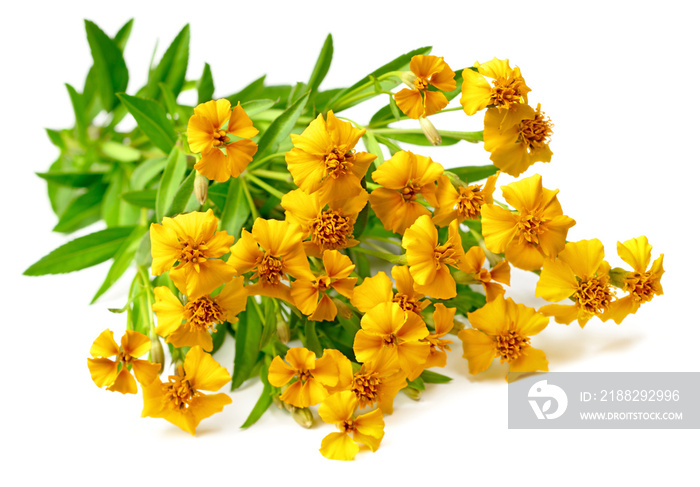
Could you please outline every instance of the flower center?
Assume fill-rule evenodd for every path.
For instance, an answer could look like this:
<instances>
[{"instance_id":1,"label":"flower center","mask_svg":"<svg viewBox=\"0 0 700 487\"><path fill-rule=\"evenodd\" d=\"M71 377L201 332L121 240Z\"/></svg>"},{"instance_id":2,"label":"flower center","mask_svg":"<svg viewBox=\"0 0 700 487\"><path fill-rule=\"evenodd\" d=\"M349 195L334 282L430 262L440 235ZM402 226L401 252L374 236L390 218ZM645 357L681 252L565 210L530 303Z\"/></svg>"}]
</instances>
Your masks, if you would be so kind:
<instances>
[{"instance_id":1,"label":"flower center","mask_svg":"<svg viewBox=\"0 0 700 487\"><path fill-rule=\"evenodd\" d=\"M325 173L324 178L329 176L336 179L342 176L348 172L352 166L354 155L354 150L344 151L335 148L325 157Z\"/></svg>"},{"instance_id":2,"label":"flower center","mask_svg":"<svg viewBox=\"0 0 700 487\"><path fill-rule=\"evenodd\" d=\"M522 99L522 85L524 85L524 80L520 77L514 78L498 78L494 80L490 98L490 104L494 105L501 108L509 109L512 104L520 103Z\"/></svg>"},{"instance_id":3,"label":"flower center","mask_svg":"<svg viewBox=\"0 0 700 487\"><path fill-rule=\"evenodd\" d=\"M452 245L448 244L443 244L436 247L434 251L434 257L435 265L436 269L439 269L441 265L449 265L455 267L459 266L459 259L455 256L456 252Z\"/></svg>"},{"instance_id":4,"label":"flower center","mask_svg":"<svg viewBox=\"0 0 700 487\"><path fill-rule=\"evenodd\" d=\"M657 292L657 291L654 285L655 277L653 274L649 273L631 273L625 278L624 285L624 290L632 295L636 301L645 302L650 301Z\"/></svg>"},{"instance_id":5,"label":"flower center","mask_svg":"<svg viewBox=\"0 0 700 487\"><path fill-rule=\"evenodd\" d=\"M359 409L372 405L378 400L378 394L382 381L376 372L369 373L360 371L354 375L351 391L355 394L359 401Z\"/></svg>"},{"instance_id":6,"label":"flower center","mask_svg":"<svg viewBox=\"0 0 700 487\"><path fill-rule=\"evenodd\" d=\"M127 353L120 347L119 348L119 352L117 357L117 361L122 363L123 366L127 366L128 364L132 363L133 357L131 356Z\"/></svg>"},{"instance_id":7,"label":"flower center","mask_svg":"<svg viewBox=\"0 0 700 487\"><path fill-rule=\"evenodd\" d=\"M351 418L344 421L338 425L339 429L343 432L354 432L355 430L355 424L354 419Z\"/></svg>"},{"instance_id":8,"label":"flower center","mask_svg":"<svg viewBox=\"0 0 700 487\"><path fill-rule=\"evenodd\" d=\"M284 275L281 260L265 252L259 260L256 267L256 272L251 278L259 277L263 282L272 285L278 285Z\"/></svg>"},{"instance_id":9,"label":"flower center","mask_svg":"<svg viewBox=\"0 0 700 487\"><path fill-rule=\"evenodd\" d=\"M311 226L312 233L311 242L323 249L333 250L346 248L348 244L347 239L352 237L354 226L351 221L350 217L343 216L341 211L329 209L322 212L312 221Z\"/></svg>"},{"instance_id":10,"label":"flower center","mask_svg":"<svg viewBox=\"0 0 700 487\"><path fill-rule=\"evenodd\" d=\"M521 142L527 145L529 149L541 149L547 144L552 133L552 124L550 120L544 118L544 113L541 113L538 106L534 119L526 119L521 121L519 127L519 137Z\"/></svg>"},{"instance_id":11,"label":"flower center","mask_svg":"<svg viewBox=\"0 0 700 487\"><path fill-rule=\"evenodd\" d=\"M401 194L405 202L414 201L418 198L417 197L418 193L420 193L422 186L412 180L409 180L406 185L401 191Z\"/></svg>"},{"instance_id":12,"label":"flower center","mask_svg":"<svg viewBox=\"0 0 700 487\"><path fill-rule=\"evenodd\" d=\"M465 219L474 219L479 218L481 207L486 202L482 193L481 194L482 186L480 185L472 185L466 188L460 188L460 194L457 201L457 209L459 216Z\"/></svg>"},{"instance_id":13,"label":"flower center","mask_svg":"<svg viewBox=\"0 0 700 487\"><path fill-rule=\"evenodd\" d=\"M521 354L523 349L529 346L530 338L521 336L517 331L508 331L506 334L494 336L495 340L496 350L495 357L500 357L500 362L503 363L504 361L509 363L518 358Z\"/></svg>"},{"instance_id":14,"label":"flower center","mask_svg":"<svg viewBox=\"0 0 700 487\"><path fill-rule=\"evenodd\" d=\"M184 242L180 241L181 247L180 255L177 260L180 261L175 268L175 270L187 265L192 265L198 273L200 270L199 263L207 261L207 258L204 252L208 250L206 245L202 243L197 243L190 239Z\"/></svg>"},{"instance_id":15,"label":"flower center","mask_svg":"<svg viewBox=\"0 0 700 487\"><path fill-rule=\"evenodd\" d=\"M572 297L584 311L591 314L602 313L607 309L614 295L608 283L608 278L604 276L602 277L596 277L581 281L578 288Z\"/></svg>"},{"instance_id":16,"label":"flower center","mask_svg":"<svg viewBox=\"0 0 700 487\"><path fill-rule=\"evenodd\" d=\"M414 88L417 90L422 91L428 88L429 84L428 80L424 78L417 77L414 81Z\"/></svg>"},{"instance_id":17,"label":"flower center","mask_svg":"<svg viewBox=\"0 0 700 487\"><path fill-rule=\"evenodd\" d=\"M522 244L526 242L533 245L539 245L539 235L543 234L545 230L542 226L543 220L539 217L530 213L526 215L521 215L517 227L519 234L519 243Z\"/></svg>"},{"instance_id":18,"label":"flower center","mask_svg":"<svg viewBox=\"0 0 700 487\"><path fill-rule=\"evenodd\" d=\"M220 147L227 143L230 139L224 130L217 130L219 131L215 131L212 135L213 139L213 146L216 147Z\"/></svg>"},{"instance_id":19,"label":"flower center","mask_svg":"<svg viewBox=\"0 0 700 487\"><path fill-rule=\"evenodd\" d=\"M189 302L185 305L185 316L187 323L191 331L207 330L212 329L214 325L223 321L223 311L221 307L208 296L203 296L196 300Z\"/></svg>"},{"instance_id":20,"label":"flower center","mask_svg":"<svg viewBox=\"0 0 700 487\"><path fill-rule=\"evenodd\" d=\"M321 276L317 278L316 283L315 285L319 292L324 292L330 288L331 286L332 280L330 277L326 276Z\"/></svg>"},{"instance_id":21,"label":"flower center","mask_svg":"<svg viewBox=\"0 0 700 487\"><path fill-rule=\"evenodd\" d=\"M302 370L297 370L297 375L299 379L302 383L303 385L307 381L313 378L313 377L309 370L304 369Z\"/></svg>"},{"instance_id":22,"label":"flower center","mask_svg":"<svg viewBox=\"0 0 700 487\"><path fill-rule=\"evenodd\" d=\"M393 348L397 346L398 342L398 338L395 333L390 333L392 334L385 335L383 336L384 346L384 347L389 348Z\"/></svg>"},{"instance_id":23,"label":"flower center","mask_svg":"<svg viewBox=\"0 0 700 487\"><path fill-rule=\"evenodd\" d=\"M175 410L180 410L187 409L191 400L197 393L197 391L193 389L188 379L187 380L181 365L178 369L178 375L169 376L168 378L169 382L163 384L162 388L164 400L169 408Z\"/></svg>"},{"instance_id":24,"label":"flower center","mask_svg":"<svg viewBox=\"0 0 700 487\"><path fill-rule=\"evenodd\" d=\"M402 293L396 293L391 301L399 304L399 305L404 311L409 312L411 311L417 314L420 314L422 310L419 300L415 298Z\"/></svg>"}]
</instances>

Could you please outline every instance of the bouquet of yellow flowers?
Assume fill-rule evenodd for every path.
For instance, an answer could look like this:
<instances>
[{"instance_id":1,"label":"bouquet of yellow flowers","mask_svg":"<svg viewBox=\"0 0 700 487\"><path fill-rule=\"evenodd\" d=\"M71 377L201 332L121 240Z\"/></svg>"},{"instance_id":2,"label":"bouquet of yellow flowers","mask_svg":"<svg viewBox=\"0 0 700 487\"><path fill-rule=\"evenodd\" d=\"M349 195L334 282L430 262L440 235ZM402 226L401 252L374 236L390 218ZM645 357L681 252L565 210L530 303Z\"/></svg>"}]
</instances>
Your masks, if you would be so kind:
<instances>
[{"instance_id":1,"label":"bouquet of yellow flowers","mask_svg":"<svg viewBox=\"0 0 700 487\"><path fill-rule=\"evenodd\" d=\"M124 307L110 311L125 314L125 329L118 343L112 330L102 331L89 350L88 370L97 387L126 394L143 393L143 417L162 418L194 435L199 424L233 402L221 388L236 389L249 379L259 377L264 390L242 427L252 426L273 403L289 411L295 420L308 428L313 422L313 406L322 420L338 428L320 440L320 453L331 459L352 460L363 446L375 452L384 437L384 415L392 414L394 398L400 392L419 399L426 383L441 384L452 379L434 370L445 366L450 344L460 343L470 374L483 373L495 359L508 364L507 381L523 374L549 370L546 352L530 341L551 323L584 325L592 318L618 323L662 292L663 253L652 261L652 247L644 236L617 243L621 268L609 265L600 240L567 241L567 232L575 223L539 174L498 186L501 172L517 178L534 164L550 162L553 125L540 106L530 103L532 92L519 68L496 58L456 70L427 46L401 55L345 88L318 89L330 68L334 45L329 34L307 82L290 85L267 85L263 76L231 96L213 99L214 81L208 64L198 80L186 80L190 30L184 27L149 73L147 83L132 95L125 93L129 75L122 55L133 25L130 20L112 38L90 21L84 22L94 63L81 92L67 84L75 115L74 127L46 132L62 154L41 177L46 180L50 202L58 220L54 231L69 234L102 220L106 228L75 239L49 253L24 272L33 276L70 272L112 260L107 276L93 298L96 302L132 265L136 270ZM461 144L482 142L490 163L447 168L421 152L419 147ZM513 267L537 274L536 296L552 302L535 310L504 296ZM483 132L438 131L430 117L449 110L484 118ZM387 103L362 124L343 116L344 110L374 99ZM214 357L228 334L236 340L232 375ZM182 92L196 90L196 106L178 102ZM391 126L402 120L413 128Z\"/></svg>"}]
</instances>

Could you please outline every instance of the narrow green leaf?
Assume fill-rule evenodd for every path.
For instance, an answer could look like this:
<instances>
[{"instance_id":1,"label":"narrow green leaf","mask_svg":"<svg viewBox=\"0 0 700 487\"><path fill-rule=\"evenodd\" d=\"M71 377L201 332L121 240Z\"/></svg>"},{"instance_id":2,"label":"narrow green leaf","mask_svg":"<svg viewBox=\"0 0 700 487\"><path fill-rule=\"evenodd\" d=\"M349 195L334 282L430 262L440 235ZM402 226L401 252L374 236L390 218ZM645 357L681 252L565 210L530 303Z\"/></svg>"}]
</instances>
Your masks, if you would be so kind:
<instances>
[{"instance_id":1,"label":"narrow green leaf","mask_svg":"<svg viewBox=\"0 0 700 487\"><path fill-rule=\"evenodd\" d=\"M66 209L59 221L52 231L63 233L71 233L81 228L83 228L99 220L101 216L101 202L107 187L105 184L96 184L85 193L77 197Z\"/></svg>"},{"instance_id":2,"label":"narrow green leaf","mask_svg":"<svg viewBox=\"0 0 700 487\"><path fill-rule=\"evenodd\" d=\"M117 101L114 93L126 91L128 83L128 71L121 50L115 41L110 38L93 22L85 20L85 26L88 40L97 76L98 90L104 107L108 112L113 109Z\"/></svg>"},{"instance_id":3,"label":"narrow green leaf","mask_svg":"<svg viewBox=\"0 0 700 487\"><path fill-rule=\"evenodd\" d=\"M126 108L132 115L136 121L139 127L149 138L153 144L167 154L169 153L175 144L177 138L172 121L168 119L165 110L157 103L151 100L130 96L124 93L119 93L118 96Z\"/></svg>"},{"instance_id":4,"label":"narrow green leaf","mask_svg":"<svg viewBox=\"0 0 700 487\"><path fill-rule=\"evenodd\" d=\"M274 153L281 142L286 140L289 136L297 120L302 113L310 94L306 93L274 120L262 136L258 144L258 151L255 158L259 159L270 153Z\"/></svg>"},{"instance_id":5,"label":"narrow green leaf","mask_svg":"<svg viewBox=\"0 0 700 487\"><path fill-rule=\"evenodd\" d=\"M163 82L171 89L173 95L177 97L181 91L184 83L188 63L190 34L189 24L186 24L174 39L164 54L157 66L151 73L147 84L142 94L149 98L155 98L158 91L158 83Z\"/></svg>"},{"instance_id":6,"label":"narrow green leaf","mask_svg":"<svg viewBox=\"0 0 700 487\"><path fill-rule=\"evenodd\" d=\"M421 133L409 134L383 134L384 136L393 140L419 146L433 146L422 132ZM453 145L464 139L455 138L443 135L441 145L445 146Z\"/></svg>"},{"instance_id":7,"label":"narrow green leaf","mask_svg":"<svg viewBox=\"0 0 700 487\"><path fill-rule=\"evenodd\" d=\"M204 103L213 99L214 92L215 88L214 87L213 78L210 66L208 63L205 63L202 75L197 83L198 104Z\"/></svg>"},{"instance_id":8,"label":"narrow green leaf","mask_svg":"<svg viewBox=\"0 0 700 487\"><path fill-rule=\"evenodd\" d=\"M175 120L178 109L176 99L172 92L170 87L166 84L162 82L158 83L167 111L171 118L171 120Z\"/></svg>"},{"instance_id":9,"label":"narrow green leaf","mask_svg":"<svg viewBox=\"0 0 700 487\"><path fill-rule=\"evenodd\" d=\"M326 38L311 75L307 84L312 96L317 91L319 86L327 74L330 67L333 55L333 42L330 32Z\"/></svg>"},{"instance_id":10,"label":"narrow green leaf","mask_svg":"<svg viewBox=\"0 0 700 487\"><path fill-rule=\"evenodd\" d=\"M263 308L265 319L261 338L260 349L264 349L275 334L277 329L277 316L274 298L262 297Z\"/></svg>"},{"instance_id":11,"label":"narrow green leaf","mask_svg":"<svg viewBox=\"0 0 700 487\"><path fill-rule=\"evenodd\" d=\"M113 39L115 43L121 51L123 51L130 36L132 30L134 19L132 18L125 23L116 34Z\"/></svg>"},{"instance_id":12,"label":"narrow green leaf","mask_svg":"<svg viewBox=\"0 0 700 487\"><path fill-rule=\"evenodd\" d=\"M176 191L169 209L166 215L175 215L184 211L188 203L193 196L194 190L194 183L197 171L193 169L188 176L181 183Z\"/></svg>"},{"instance_id":13,"label":"narrow green leaf","mask_svg":"<svg viewBox=\"0 0 700 487\"><path fill-rule=\"evenodd\" d=\"M305 323L304 330L304 334L305 338L304 343L305 347L315 353L317 357L321 357L323 350L319 341L319 338L316 331L316 322L311 320L307 319Z\"/></svg>"},{"instance_id":14,"label":"narrow green leaf","mask_svg":"<svg viewBox=\"0 0 700 487\"><path fill-rule=\"evenodd\" d=\"M143 237L149 229L144 226L140 226L133 229L130 235L123 241L114 257L114 261L111 266L104 281L92 299L91 304L94 304L100 296L104 294L124 273L128 268L132 262L135 254Z\"/></svg>"},{"instance_id":15,"label":"narrow green leaf","mask_svg":"<svg viewBox=\"0 0 700 487\"><path fill-rule=\"evenodd\" d=\"M267 377L269 370L269 364L264 360L260 372L260 378L263 385L263 389L259 398L254 407L251 411L248 417L241 427L242 428L247 428L253 425L265 412L273 402L272 395L272 387Z\"/></svg>"},{"instance_id":16,"label":"narrow green leaf","mask_svg":"<svg viewBox=\"0 0 700 487\"><path fill-rule=\"evenodd\" d=\"M155 189L149 189L145 190L131 191L122 193L121 198L134 206L155 210L157 190Z\"/></svg>"},{"instance_id":17,"label":"narrow green leaf","mask_svg":"<svg viewBox=\"0 0 700 487\"><path fill-rule=\"evenodd\" d=\"M40 177L45 180L59 185L72 188L89 187L102 180L104 173L86 172L68 172L54 171L46 173L35 173Z\"/></svg>"},{"instance_id":18,"label":"narrow green leaf","mask_svg":"<svg viewBox=\"0 0 700 487\"><path fill-rule=\"evenodd\" d=\"M494 174L498 171L498 168L492 164L487 165L477 166L466 166L449 169L449 172L456 174L463 182L471 183L482 180Z\"/></svg>"},{"instance_id":19,"label":"narrow green leaf","mask_svg":"<svg viewBox=\"0 0 700 487\"><path fill-rule=\"evenodd\" d=\"M376 138L372 132L368 131L362 137L366 148L368 152L377 156L377 157L373 163L374 167L381 165L384 161L383 153L378 143ZM368 171L369 174L371 171Z\"/></svg>"},{"instance_id":20,"label":"narrow green leaf","mask_svg":"<svg viewBox=\"0 0 700 487\"><path fill-rule=\"evenodd\" d=\"M229 332L229 324L225 322L220 324L219 324L215 330L212 334L212 349L210 353L213 354L217 352L223 344L226 336Z\"/></svg>"},{"instance_id":21,"label":"narrow green leaf","mask_svg":"<svg viewBox=\"0 0 700 487\"><path fill-rule=\"evenodd\" d=\"M432 383L437 384L450 382L453 378L438 373L430 370L424 370L420 376L424 383Z\"/></svg>"},{"instance_id":22,"label":"narrow green leaf","mask_svg":"<svg viewBox=\"0 0 700 487\"><path fill-rule=\"evenodd\" d=\"M425 390L425 386L423 381L421 377L420 376L415 379L416 380L410 381L408 381L407 386L420 391L424 391Z\"/></svg>"},{"instance_id":23,"label":"narrow green leaf","mask_svg":"<svg viewBox=\"0 0 700 487\"><path fill-rule=\"evenodd\" d=\"M36 276L50 274L66 273L86 268L103 262L111 258L115 255L122 243L131 233L134 227L114 227L90 234L73 240L52 251L24 271L24 275L31 276Z\"/></svg>"},{"instance_id":24,"label":"narrow green leaf","mask_svg":"<svg viewBox=\"0 0 700 487\"><path fill-rule=\"evenodd\" d=\"M68 91L74 111L76 123L76 131L79 142L84 146L87 139L87 127L88 123L86 119L86 115L82 97L71 85L66 83L65 85Z\"/></svg>"},{"instance_id":25,"label":"narrow green leaf","mask_svg":"<svg viewBox=\"0 0 700 487\"><path fill-rule=\"evenodd\" d=\"M276 100L261 99L263 100L251 100L241 104L241 106L249 117L251 117L274 107L277 102Z\"/></svg>"},{"instance_id":26,"label":"narrow green leaf","mask_svg":"<svg viewBox=\"0 0 700 487\"><path fill-rule=\"evenodd\" d=\"M237 389L250 375L260 355L259 347L262 330L262 324L254 310L251 301L254 297L249 297L248 310L238 314L239 320L236 333L234 363L231 385L231 390Z\"/></svg>"},{"instance_id":27,"label":"narrow green leaf","mask_svg":"<svg viewBox=\"0 0 700 487\"><path fill-rule=\"evenodd\" d=\"M127 177L123 169L117 165L109 178L109 185L104 195L102 203L102 217L105 221L108 227L118 226L133 225L138 221L139 213L139 209L131 205L122 199L121 195L129 190Z\"/></svg>"},{"instance_id":28,"label":"narrow green leaf","mask_svg":"<svg viewBox=\"0 0 700 487\"><path fill-rule=\"evenodd\" d=\"M100 148L103 155L108 158L119 162L128 163L138 161L141 157L141 153L139 150L117 142L111 141L106 141L101 144Z\"/></svg>"},{"instance_id":29,"label":"narrow green leaf","mask_svg":"<svg viewBox=\"0 0 700 487\"><path fill-rule=\"evenodd\" d=\"M158 222L162 221L163 217L168 216L168 211L177 190L184 177L187 168L186 157L184 153L179 148L174 147L169 154L164 172L157 192L156 201L156 217Z\"/></svg>"},{"instance_id":30,"label":"narrow green leaf","mask_svg":"<svg viewBox=\"0 0 700 487\"><path fill-rule=\"evenodd\" d=\"M468 285L457 284L457 296L444 302L445 306L450 307L456 307L460 313L466 316L468 312L472 312L482 307L486 302L485 296L482 294L472 290Z\"/></svg>"},{"instance_id":31,"label":"narrow green leaf","mask_svg":"<svg viewBox=\"0 0 700 487\"><path fill-rule=\"evenodd\" d=\"M238 92L226 97L231 103L232 105L236 105L239 101L242 103L259 98L264 86L265 74L263 76L255 80ZM274 100L277 97L273 97Z\"/></svg>"},{"instance_id":32,"label":"narrow green leaf","mask_svg":"<svg viewBox=\"0 0 700 487\"><path fill-rule=\"evenodd\" d=\"M58 148L62 151L66 151L66 145L64 141L60 132L56 130L46 128L45 130L52 144Z\"/></svg>"},{"instance_id":33,"label":"narrow green leaf","mask_svg":"<svg viewBox=\"0 0 700 487\"><path fill-rule=\"evenodd\" d=\"M57 184L47 179L47 194L53 211L59 218L76 196L77 190L72 187L68 187ZM71 168L72 164L70 158L65 151L62 153L49 168L49 173L54 173L63 171Z\"/></svg>"},{"instance_id":34,"label":"narrow green leaf","mask_svg":"<svg viewBox=\"0 0 700 487\"><path fill-rule=\"evenodd\" d=\"M167 163L167 157L161 157L147 160L138 165L131 175L130 186L135 190L144 189L148 183L152 181L159 173L163 171Z\"/></svg>"},{"instance_id":35,"label":"narrow green leaf","mask_svg":"<svg viewBox=\"0 0 700 487\"><path fill-rule=\"evenodd\" d=\"M221 229L234 236L239 236L242 228L249 216L251 212L249 205L244 192L243 183L237 178L231 178L228 183L229 185L225 205L222 209L220 223Z\"/></svg>"}]
</instances>

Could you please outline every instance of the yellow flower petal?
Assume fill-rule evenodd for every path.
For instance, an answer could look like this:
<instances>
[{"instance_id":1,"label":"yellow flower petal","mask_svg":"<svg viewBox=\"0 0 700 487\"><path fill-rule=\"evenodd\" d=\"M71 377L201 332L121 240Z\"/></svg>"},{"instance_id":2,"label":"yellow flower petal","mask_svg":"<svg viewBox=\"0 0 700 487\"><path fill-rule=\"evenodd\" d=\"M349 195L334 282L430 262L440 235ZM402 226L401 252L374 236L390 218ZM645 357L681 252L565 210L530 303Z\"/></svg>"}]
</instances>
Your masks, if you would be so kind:
<instances>
[{"instance_id":1,"label":"yellow flower petal","mask_svg":"<svg viewBox=\"0 0 700 487\"><path fill-rule=\"evenodd\" d=\"M110 330L104 330L93 343L90 349L90 354L94 357L109 357L117 355L119 352L119 346L113 338L113 332Z\"/></svg>"},{"instance_id":2,"label":"yellow flower petal","mask_svg":"<svg viewBox=\"0 0 700 487\"><path fill-rule=\"evenodd\" d=\"M345 461L353 460L359 450L359 446L347 433L335 432L326 436L322 441L320 451L323 456L329 459Z\"/></svg>"},{"instance_id":3,"label":"yellow flower petal","mask_svg":"<svg viewBox=\"0 0 700 487\"><path fill-rule=\"evenodd\" d=\"M190 349L185 358L184 365L184 369L192 387L198 390L217 391L229 382L231 378L226 369L213 359L211 355L203 351L201 347L196 346Z\"/></svg>"},{"instance_id":4,"label":"yellow flower petal","mask_svg":"<svg viewBox=\"0 0 700 487\"><path fill-rule=\"evenodd\" d=\"M458 332L458 337L463 341L463 357L468 359L469 374L477 374L489 368L493 360L496 350L493 340L486 334L474 329L465 329Z\"/></svg>"},{"instance_id":5,"label":"yellow flower petal","mask_svg":"<svg viewBox=\"0 0 700 487\"><path fill-rule=\"evenodd\" d=\"M116 380L118 372L118 362L116 362L107 358L88 358L88 366L92 379L99 388L111 386Z\"/></svg>"}]
</instances>

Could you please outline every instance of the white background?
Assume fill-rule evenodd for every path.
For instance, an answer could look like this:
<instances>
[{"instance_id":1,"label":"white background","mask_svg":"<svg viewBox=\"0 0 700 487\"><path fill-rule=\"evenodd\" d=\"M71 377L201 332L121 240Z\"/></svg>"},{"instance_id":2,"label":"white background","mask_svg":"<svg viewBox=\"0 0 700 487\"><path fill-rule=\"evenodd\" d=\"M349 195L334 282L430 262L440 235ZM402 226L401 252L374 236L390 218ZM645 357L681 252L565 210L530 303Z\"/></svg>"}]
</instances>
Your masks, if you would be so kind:
<instances>
[{"instance_id":1,"label":"white background","mask_svg":"<svg viewBox=\"0 0 700 487\"><path fill-rule=\"evenodd\" d=\"M394 415L387 417L385 438L377 453L361 453L353 464L326 460L316 451L333 426L321 424L307 432L274 407L250 430L239 429L259 395L260 383L246 383L222 413L202 422L194 438L161 419L140 418L141 398L101 391L92 383L85 363L92 340L107 327L121 337L125 318L106 309L123 306L129 275L95 305L88 305L109 264L72 274L34 278L20 276L31 263L69 239L50 231L56 220L49 207L44 183L32 173L46 170L57 154L42 129L72 126L74 117L63 82L81 88L91 60L82 18L92 19L111 36L130 17L137 17L125 54L130 73L130 94L144 82L153 46L159 41L157 59L186 21L192 23L189 79L200 75L205 60L211 64L218 96L227 96L266 72L270 83L306 81L328 31L334 35L335 58L322 88L345 87L401 53L428 44L455 69L497 56L519 66L532 92L530 103L540 103L554 123L552 164L537 163L524 176L540 172L546 188L559 188L563 211L577 221L568 239L601 238L612 266L623 264L615 254L615 243L646 234L654 247L653 258L665 252L664 294L618 325L593 319L584 329L552 323L532 344L545 351L553 371L699 371L698 363L697 261L698 99L697 27L688 2L362 2L250 2L113 2L93 2L15 2L5 9L0 30L2 101L0 116L3 163L2 205L3 307L0 405L3 485L33 485L65 479L68 485L187 485L196 480L236 484L259 477L264 484L301 485L315 484L360 485L394 479L407 485L479 485L484 482L509 485L602 484L670 485L696 478L698 430L600 430L508 431L504 369L496 366L478 377L470 377L457 342L444 373L455 378L450 385L429 387L419 403L399 394ZM429 153L446 166L489 163L482 145L463 144ZM535 278L516 272L508 295L535 307L544 303L534 297ZM440 129L481 130L482 115L433 117ZM232 342L217 357L231 371ZM347 112L360 122L368 121L368 112Z\"/></svg>"}]
</instances>

